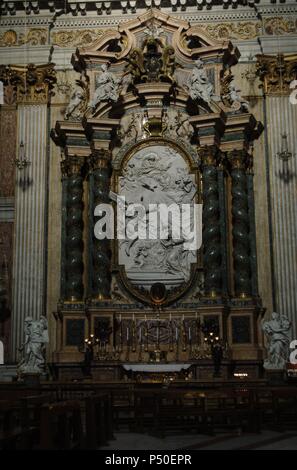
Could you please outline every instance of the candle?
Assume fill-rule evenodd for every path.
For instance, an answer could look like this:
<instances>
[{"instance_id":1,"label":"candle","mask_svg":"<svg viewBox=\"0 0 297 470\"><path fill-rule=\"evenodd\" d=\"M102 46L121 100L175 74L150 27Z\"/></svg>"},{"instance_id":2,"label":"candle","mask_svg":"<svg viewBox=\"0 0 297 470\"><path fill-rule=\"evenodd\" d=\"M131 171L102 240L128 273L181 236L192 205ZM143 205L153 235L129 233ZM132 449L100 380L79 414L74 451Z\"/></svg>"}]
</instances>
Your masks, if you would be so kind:
<instances>
[{"instance_id":1,"label":"candle","mask_svg":"<svg viewBox=\"0 0 297 470\"><path fill-rule=\"evenodd\" d=\"M188 331L189 341L191 341L191 328L189 327Z\"/></svg>"},{"instance_id":2,"label":"candle","mask_svg":"<svg viewBox=\"0 0 297 470\"><path fill-rule=\"evenodd\" d=\"M127 326L127 342L129 339L129 329Z\"/></svg>"},{"instance_id":3,"label":"candle","mask_svg":"<svg viewBox=\"0 0 297 470\"><path fill-rule=\"evenodd\" d=\"M172 316L170 312L170 323L172 320Z\"/></svg>"},{"instance_id":4,"label":"candle","mask_svg":"<svg viewBox=\"0 0 297 470\"><path fill-rule=\"evenodd\" d=\"M122 317L120 313L119 318L120 324L122 320Z\"/></svg>"}]
</instances>

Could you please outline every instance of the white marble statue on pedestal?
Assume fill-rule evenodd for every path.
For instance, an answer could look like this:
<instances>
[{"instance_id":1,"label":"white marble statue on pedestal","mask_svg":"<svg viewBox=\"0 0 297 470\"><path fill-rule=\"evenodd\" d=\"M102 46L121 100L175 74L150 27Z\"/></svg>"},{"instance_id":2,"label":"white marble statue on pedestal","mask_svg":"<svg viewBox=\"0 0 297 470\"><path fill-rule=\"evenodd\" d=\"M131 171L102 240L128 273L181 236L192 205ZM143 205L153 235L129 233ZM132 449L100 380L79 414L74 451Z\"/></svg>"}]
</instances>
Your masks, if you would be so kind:
<instances>
[{"instance_id":1,"label":"white marble statue on pedestal","mask_svg":"<svg viewBox=\"0 0 297 470\"><path fill-rule=\"evenodd\" d=\"M65 112L64 118L67 120L71 117L74 117L75 120L79 115L77 112L75 116L74 115L75 111L79 108L84 99L84 94L83 90L80 89L76 89L71 96L70 100Z\"/></svg>"},{"instance_id":2,"label":"white marble statue on pedestal","mask_svg":"<svg viewBox=\"0 0 297 470\"><path fill-rule=\"evenodd\" d=\"M235 83L232 81L229 86L229 89L226 97L229 101L231 103L231 107L237 110L237 109L241 109L242 111L249 112L249 103L241 97L240 92L240 90L236 88Z\"/></svg>"},{"instance_id":3,"label":"white marble statue on pedestal","mask_svg":"<svg viewBox=\"0 0 297 470\"><path fill-rule=\"evenodd\" d=\"M200 59L195 60L195 65L190 76L189 77L187 82L187 86L189 93L190 97L194 100L201 99L209 105L214 94L213 89L213 85L209 80L206 72L204 69L204 62Z\"/></svg>"},{"instance_id":4,"label":"white marble statue on pedestal","mask_svg":"<svg viewBox=\"0 0 297 470\"><path fill-rule=\"evenodd\" d=\"M94 94L92 99L89 104L90 108L94 111L98 104L103 101L110 101L115 102L119 99L120 91L120 85L121 79L116 77L113 73L109 71L109 66L106 64L102 64L101 69L102 73L96 78L96 85Z\"/></svg>"},{"instance_id":5,"label":"white marble statue on pedestal","mask_svg":"<svg viewBox=\"0 0 297 470\"><path fill-rule=\"evenodd\" d=\"M262 327L268 341L268 356L264 363L264 368L269 369L280 369L280 370L284 368L288 359L289 353L289 332L291 328L291 322L285 315L281 315L277 312L273 312L269 321L263 322Z\"/></svg>"},{"instance_id":6,"label":"white marble statue on pedestal","mask_svg":"<svg viewBox=\"0 0 297 470\"><path fill-rule=\"evenodd\" d=\"M44 369L45 359L45 344L49 343L48 330L48 323L46 317L41 316L39 320L34 320L30 317L25 317L25 340L20 350L22 352L23 356L18 365L18 370L21 374L42 373Z\"/></svg>"}]
</instances>

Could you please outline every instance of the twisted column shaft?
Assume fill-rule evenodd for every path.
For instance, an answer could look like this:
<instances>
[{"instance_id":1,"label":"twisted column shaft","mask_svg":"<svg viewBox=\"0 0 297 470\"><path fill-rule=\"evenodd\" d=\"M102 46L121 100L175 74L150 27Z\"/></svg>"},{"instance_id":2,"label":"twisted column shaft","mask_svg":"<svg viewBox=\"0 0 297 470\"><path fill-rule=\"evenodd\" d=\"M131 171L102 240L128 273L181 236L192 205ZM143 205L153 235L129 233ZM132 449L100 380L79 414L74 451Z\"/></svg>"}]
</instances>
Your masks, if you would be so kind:
<instances>
[{"instance_id":1,"label":"twisted column shaft","mask_svg":"<svg viewBox=\"0 0 297 470\"><path fill-rule=\"evenodd\" d=\"M218 174L216 156L216 149L213 147L207 147L198 152L202 160L203 190L203 256L205 294L220 294L222 285L221 260L222 257L221 252L220 214L218 179Z\"/></svg>"},{"instance_id":2,"label":"twisted column shaft","mask_svg":"<svg viewBox=\"0 0 297 470\"><path fill-rule=\"evenodd\" d=\"M93 228L92 259L92 297L98 299L103 299L110 298L111 276L111 251L110 240L107 239L99 240L94 236L94 226L96 221L94 217L93 222ZM92 186L93 212L94 215L94 208L101 203L110 203L109 195L110 187L110 156L109 151L102 150L95 150L91 158L92 175L93 179Z\"/></svg>"},{"instance_id":3,"label":"twisted column shaft","mask_svg":"<svg viewBox=\"0 0 297 470\"><path fill-rule=\"evenodd\" d=\"M234 276L234 282L235 294L240 296L251 294L251 276L250 253L250 240L249 236L250 228L247 179L246 170L246 153L242 150L235 150L228 153L228 158L231 164L232 191L232 218L233 254Z\"/></svg>"},{"instance_id":4,"label":"twisted column shaft","mask_svg":"<svg viewBox=\"0 0 297 470\"><path fill-rule=\"evenodd\" d=\"M83 162L81 158L77 157L69 157L63 164L62 170L66 175L66 222L65 245L65 294L66 300L81 300L83 297L83 212L83 178L81 172Z\"/></svg>"}]
</instances>

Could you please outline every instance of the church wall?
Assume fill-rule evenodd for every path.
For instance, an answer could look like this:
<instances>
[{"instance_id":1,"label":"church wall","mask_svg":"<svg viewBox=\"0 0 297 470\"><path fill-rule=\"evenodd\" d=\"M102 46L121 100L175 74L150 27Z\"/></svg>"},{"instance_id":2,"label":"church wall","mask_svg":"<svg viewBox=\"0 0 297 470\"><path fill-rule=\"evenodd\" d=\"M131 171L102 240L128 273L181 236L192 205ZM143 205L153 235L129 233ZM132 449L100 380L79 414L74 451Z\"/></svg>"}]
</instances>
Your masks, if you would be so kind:
<instances>
[{"instance_id":1,"label":"church wall","mask_svg":"<svg viewBox=\"0 0 297 470\"><path fill-rule=\"evenodd\" d=\"M23 338L23 321L28 314L37 319L44 310L44 305L50 324L51 343L48 354L55 349L55 322L52 313L56 311L60 293L61 233L61 178L59 150L52 141L47 154L48 130L61 118L70 96L69 84L73 84L78 75L71 71L70 57L77 47L89 45L104 29L108 29L132 17L130 11L125 16L119 11L109 15L98 16L96 12L89 11L86 16L63 15L52 22L53 13L47 12L25 17L21 11L21 20L8 14L0 18L0 64L46 63L48 58L57 64L57 86L48 111L46 104L24 106L18 104L18 118L17 133L9 138L13 149L5 144L6 153L1 152L0 171L8 171L3 180L1 172L1 197L15 198L15 243L13 267L13 349L20 345ZM262 14L261 18L254 9L241 6L238 10L224 9L198 11L188 7L186 12L169 13L194 23L198 23L216 39L231 39L239 48L242 55L240 64L234 68L236 82L244 97L253 97L251 111L257 119L266 125L267 139L264 132L254 147L254 180L259 292L269 315L273 308L289 316L293 322L293 330L297 332L296 261L296 206L294 199L296 192L296 159L289 163L293 178L287 183L280 178L279 173L282 169L282 162L274 156L280 150L281 120L288 132L289 147L293 153L296 146L296 131L295 127L297 107L289 104L289 98L267 97L265 105L262 92L257 81L252 87L243 75L253 69L254 62L248 55L259 53L277 53L280 49L288 53L296 51L297 25L297 6L289 4L275 6L261 1L258 10ZM14 197L14 166L8 161L22 137L27 143L27 154L31 161L30 174L34 183L24 192L18 187ZM15 118L15 112L1 108L1 124ZM1 135L2 149L5 141ZM261 36L261 46L257 41ZM48 217L44 214L48 207ZM137 14L144 12L139 8Z\"/></svg>"}]
</instances>

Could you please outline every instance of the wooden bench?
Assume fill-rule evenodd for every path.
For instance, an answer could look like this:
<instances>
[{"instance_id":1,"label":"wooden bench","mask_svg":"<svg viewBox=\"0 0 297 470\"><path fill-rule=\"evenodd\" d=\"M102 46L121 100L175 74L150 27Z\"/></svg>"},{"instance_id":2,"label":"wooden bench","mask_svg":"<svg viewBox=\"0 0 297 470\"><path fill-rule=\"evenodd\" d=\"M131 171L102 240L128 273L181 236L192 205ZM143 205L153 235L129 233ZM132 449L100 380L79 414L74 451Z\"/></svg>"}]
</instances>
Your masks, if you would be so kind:
<instances>
[{"instance_id":1,"label":"wooden bench","mask_svg":"<svg viewBox=\"0 0 297 470\"><path fill-rule=\"evenodd\" d=\"M21 412L20 405L18 401L1 400L0 403L0 449L2 450L17 449L21 448L21 443L24 438L24 434L32 430L23 430L21 424Z\"/></svg>"},{"instance_id":2,"label":"wooden bench","mask_svg":"<svg viewBox=\"0 0 297 470\"><path fill-rule=\"evenodd\" d=\"M83 445L83 433L81 415L81 403L78 401L68 401L65 402L42 405L41 408L40 436L39 449L80 449Z\"/></svg>"},{"instance_id":3,"label":"wooden bench","mask_svg":"<svg viewBox=\"0 0 297 470\"><path fill-rule=\"evenodd\" d=\"M113 439L113 422L111 396L107 393L101 393L94 396L88 397L85 400L86 431L86 448L91 449L96 449L101 446L107 444L109 440Z\"/></svg>"}]
</instances>

